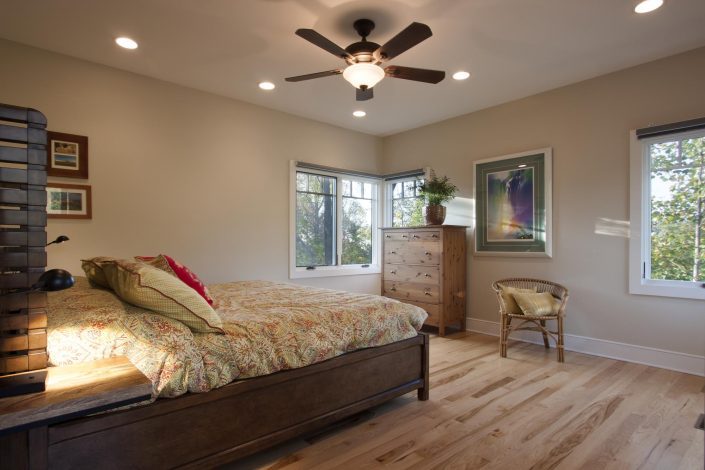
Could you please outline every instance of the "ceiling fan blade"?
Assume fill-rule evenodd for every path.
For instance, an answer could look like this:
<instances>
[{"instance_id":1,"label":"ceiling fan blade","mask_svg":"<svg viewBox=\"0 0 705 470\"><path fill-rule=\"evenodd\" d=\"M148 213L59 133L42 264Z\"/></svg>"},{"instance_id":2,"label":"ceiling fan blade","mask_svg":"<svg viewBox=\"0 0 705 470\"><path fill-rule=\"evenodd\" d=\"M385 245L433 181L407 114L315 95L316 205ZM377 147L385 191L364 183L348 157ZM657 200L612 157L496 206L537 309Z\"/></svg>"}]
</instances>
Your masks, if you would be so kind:
<instances>
[{"instance_id":1,"label":"ceiling fan blade","mask_svg":"<svg viewBox=\"0 0 705 470\"><path fill-rule=\"evenodd\" d=\"M336 70L332 70L303 75L290 77L285 78L286 81L291 82L296 82L318 78L335 75L338 75L342 73L342 70L338 69L334 69Z\"/></svg>"},{"instance_id":2,"label":"ceiling fan blade","mask_svg":"<svg viewBox=\"0 0 705 470\"><path fill-rule=\"evenodd\" d=\"M380 47L374 52L374 56L380 60L384 61L389 60L397 56L432 36L432 32L429 26L422 23L414 22Z\"/></svg>"},{"instance_id":3,"label":"ceiling fan blade","mask_svg":"<svg viewBox=\"0 0 705 470\"><path fill-rule=\"evenodd\" d=\"M369 100L373 98L373 90L372 88L368 88L364 90L360 89L356 89L356 100L359 101L364 101Z\"/></svg>"},{"instance_id":4,"label":"ceiling fan blade","mask_svg":"<svg viewBox=\"0 0 705 470\"><path fill-rule=\"evenodd\" d=\"M445 72L443 71L397 66L389 66L384 69L387 77L398 78L435 84L441 82L445 77Z\"/></svg>"},{"instance_id":5,"label":"ceiling fan blade","mask_svg":"<svg viewBox=\"0 0 705 470\"><path fill-rule=\"evenodd\" d=\"M298 29L295 34L317 46L338 57L353 59L353 56L342 48L314 30L310 29Z\"/></svg>"}]
</instances>

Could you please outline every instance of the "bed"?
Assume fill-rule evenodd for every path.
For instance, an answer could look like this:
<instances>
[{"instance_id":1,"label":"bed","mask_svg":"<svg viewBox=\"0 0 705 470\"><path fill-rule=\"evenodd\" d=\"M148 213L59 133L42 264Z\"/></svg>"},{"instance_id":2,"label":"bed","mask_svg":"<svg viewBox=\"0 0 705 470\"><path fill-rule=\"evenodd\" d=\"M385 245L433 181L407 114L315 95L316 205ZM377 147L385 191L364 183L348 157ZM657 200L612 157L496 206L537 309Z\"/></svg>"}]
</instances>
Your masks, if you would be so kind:
<instances>
[{"instance_id":1,"label":"bed","mask_svg":"<svg viewBox=\"0 0 705 470\"><path fill-rule=\"evenodd\" d=\"M420 308L382 297L262 281L248 281L209 286L225 334L193 333L180 322L119 300L110 290L93 287L82 277L74 288L49 296L48 354L52 365L63 365L125 354L153 383L152 403L49 426L35 451L46 452L50 468L143 468L208 467L233 460L301 434L315 430L393 398L417 390L420 401L428 399L428 336L418 332L427 314Z\"/></svg>"}]
</instances>

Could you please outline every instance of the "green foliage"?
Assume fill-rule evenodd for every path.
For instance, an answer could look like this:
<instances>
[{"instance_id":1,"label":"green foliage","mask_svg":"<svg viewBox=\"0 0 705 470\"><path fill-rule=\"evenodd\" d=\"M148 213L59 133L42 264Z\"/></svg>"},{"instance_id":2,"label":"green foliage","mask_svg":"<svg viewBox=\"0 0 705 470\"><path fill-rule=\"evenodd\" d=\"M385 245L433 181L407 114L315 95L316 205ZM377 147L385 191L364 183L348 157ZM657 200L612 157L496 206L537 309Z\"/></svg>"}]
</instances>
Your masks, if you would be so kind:
<instances>
[{"instance_id":1,"label":"green foliage","mask_svg":"<svg viewBox=\"0 0 705 470\"><path fill-rule=\"evenodd\" d=\"M361 264L370 264L372 261L371 210L371 201L349 198L343 198L343 238L342 265Z\"/></svg>"},{"instance_id":2,"label":"green foliage","mask_svg":"<svg viewBox=\"0 0 705 470\"><path fill-rule=\"evenodd\" d=\"M424 225L423 207L425 203L424 197L410 197L393 200L393 209L392 227L411 227Z\"/></svg>"},{"instance_id":3,"label":"green foliage","mask_svg":"<svg viewBox=\"0 0 705 470\"><path fill-rule=\"evenodd\" d=\"M422 183L420 187L420 192L427 200L429 205L440 205L453 199L458 188L453 184L449 182L449 178L445 176L438 178L432 170L431 173L430 178Z\"/></svg>"},{"instance_id":4,"label":"green foliage","mask_svg":"<svg viewBox=\"0 0 705 470\"><path fill-rule=\"evenodd\" d=\"M703 249L703 234L705 230L705 138L698 138L679 141L651 145L652 188L651 211L651 279L698 281L705 281L705 249ZM668 196L659 195L658 188L668 188Z\"/></svg>"}]
</instances>

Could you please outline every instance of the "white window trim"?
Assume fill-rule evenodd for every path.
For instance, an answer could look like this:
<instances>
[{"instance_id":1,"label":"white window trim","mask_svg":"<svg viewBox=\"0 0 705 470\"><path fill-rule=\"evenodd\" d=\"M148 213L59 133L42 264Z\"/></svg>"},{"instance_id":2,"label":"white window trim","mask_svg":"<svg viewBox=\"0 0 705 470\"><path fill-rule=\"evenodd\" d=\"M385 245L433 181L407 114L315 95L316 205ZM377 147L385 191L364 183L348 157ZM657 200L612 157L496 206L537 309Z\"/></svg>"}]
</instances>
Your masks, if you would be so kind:
<instances>
[{"instance_id":1,"label":"white window trim","mask_svg":"<svg viewBox=\"0 0 705 470\"><path fill-rule=\"evenodd\" d=\"M650 255L650 225L643 222L650 221L650 171L649 144L672 140L674 135L670 135L648 138L639 140L636 136L636 131L630 131L630 227L629 250L629 290L630 294L661 296L705 300L705 288L701 287L702 283L698 282L658 280L645 279L644 272L649 271ZM703 130L678 133L679 137L684 136L703 136Z\"/></svg>"},{"instance_id":2,"label":"white window trim","mask_svg":"<svg viewBox=\"0 0 705 470\"><path fill-rule=\"evenodd\" d=\"M366 269L360 265L341 265L342 249L342 230L338 229L342 216L342 184L336 184L336 241L337 251L336 255L338 266L318 266L313 270L296 266L296 174L298 169L295 161L290 161L290 185L289 198L290 202L289 219L289 279L295 279L357 275L381 274L380 251L380 229L383 219L384 208L382 204L384 200L385 185L378 179L350 175L347 177L360 181L373 183L377 189L376 200L373 210L372 245L373 245L372 262ZM346 178L344 174L321 171L307 168L300 170L309 173L335 177L339 179Z\"/></svg>"},{"instance_id":3,"label":"white window trim","mask_svg":"<svg viewBox=\"0 0 705 470\"><path fill-rule=\"evenodd\" d=\"M384 193L385 191L384 208L385 212L384 217L384 221L385 227L392 227L393 221L393 199L392 184L405 181L409 181L417 179L421 177L427 180L430 178L430 167L423 167L424 173L422 176L411 176L391 179L391 180L384 181Z\"/></svg>"}]
</instances>

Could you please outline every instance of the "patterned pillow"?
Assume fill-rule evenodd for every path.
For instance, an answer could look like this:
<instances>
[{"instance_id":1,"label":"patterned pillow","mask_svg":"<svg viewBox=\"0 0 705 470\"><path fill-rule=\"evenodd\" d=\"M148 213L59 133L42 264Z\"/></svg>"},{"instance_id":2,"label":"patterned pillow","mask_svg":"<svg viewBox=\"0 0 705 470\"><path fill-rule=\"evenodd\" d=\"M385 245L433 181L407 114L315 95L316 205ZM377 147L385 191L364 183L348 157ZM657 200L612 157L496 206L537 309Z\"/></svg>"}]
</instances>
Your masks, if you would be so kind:
<instances>
[{"instance_id":1,"label":"patterned pillow","mask_svg":"<svg viewBox=\"0 0 705 470\"><path fill-rule=\"evenodd\" d=\"M543 292L541 293L515 293L514 298L521 310L526 315L539 316L556 315L560 309L561 301L557 299L547 292Z\"/></svg>"},{"instance_id":2,"label":"patterned pillow","mask_svg":"<svg viewBox=\"0 0 705 470\"><path fill-rule=\"evenodd\" d=\"M500 284L501 291L501 295L505 305L506 313L511 314L524 314L515 300L514 294L519 293L536 293L537 291L536 287L528 289L518 288L507 286Z\"/></svg>"},{"instance_id":3,"label":"patterned pillow","mask_svg":"<svg viewBox=\"0 0 705 470\"><path fill-rule=\"evenodd\" d=\"M161 254L155 257L141 256L134 257L138 260L142 261L166 272L178 278L187 285L198 292L208 303L209 305L213 305L213 300L205 284L188 268L167 255Z\"/></svg>"},{"instance_id":4,"label":"patterned pillow","mask_svg":"<svg viewBox=\"0 0 705 470\"><path fill-rule=\"evenodd\" d=\"M105 276L105 274L100 263L115 261L115 258L111 257L100 256L85 260L81 260L83 269L91 285L110 289L110 286Z\"/></svg>"},{"instance_id":5,"label":"patterned pillow","mask_svg":"<svg viewBox=\"0 0 705 470\"><path fill-rule=\"evenodd\" d=\"M114 260L100 263L103 272L108 283L115 293L123 300L134 305L151 310L179 321L189 327L192 331L204 333L224 333L220 317L203 298L177 278L163 271L141 262L126 260Z\"/></svg>"}]
</instances>

